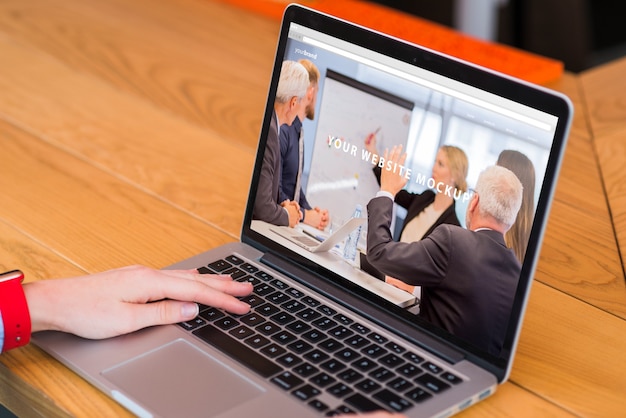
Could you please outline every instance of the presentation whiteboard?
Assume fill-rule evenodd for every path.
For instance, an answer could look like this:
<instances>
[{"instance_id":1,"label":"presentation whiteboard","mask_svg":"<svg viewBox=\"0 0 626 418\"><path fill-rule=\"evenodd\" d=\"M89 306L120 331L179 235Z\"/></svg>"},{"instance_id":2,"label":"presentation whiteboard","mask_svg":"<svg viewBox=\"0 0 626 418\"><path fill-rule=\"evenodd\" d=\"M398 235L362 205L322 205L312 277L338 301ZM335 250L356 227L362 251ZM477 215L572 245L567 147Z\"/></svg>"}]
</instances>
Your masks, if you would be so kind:
<instances>
[{"instance_id":1,"label":"presentation whiteboard","mask_svg":"<svg viewBox=\"0 0 626 418\"><path fill-rule=\"evenodd\" d=\"M311 205L328 209L332 220L344 221L351 217L356 204L361 204L365 214L365 206L380 188L372 170L373 165L363 158L365 139L371 132L377 132L377 142L378 150L382 155L385 149L397 144L407 144L414 103L328 69L321 94L318 119L306 192L307 198Z\"/></svg>"}]
</instances>

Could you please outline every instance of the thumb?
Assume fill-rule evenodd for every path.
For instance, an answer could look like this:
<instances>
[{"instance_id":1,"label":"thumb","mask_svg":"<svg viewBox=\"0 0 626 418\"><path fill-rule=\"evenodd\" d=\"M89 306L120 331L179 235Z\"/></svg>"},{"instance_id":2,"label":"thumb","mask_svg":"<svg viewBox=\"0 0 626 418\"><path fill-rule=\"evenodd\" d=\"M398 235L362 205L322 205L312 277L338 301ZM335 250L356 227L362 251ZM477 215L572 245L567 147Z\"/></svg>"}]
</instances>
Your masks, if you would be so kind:
<instances>
[{"instance_id":1,"label":"thumb","mask_svg":"<svg viewBox=\"0 0 626 418\"><path fill-rule=\"evenodd\" d=\"M154 315L152 316L154 323L153 325L158 325L175 323L187 321L194 319L199 314L199 308L197 304L192 302L184 302L172 300L165 300L157 302L144 305L145 308L149 307L154 310Z\"/></svg>"}]
</instances>

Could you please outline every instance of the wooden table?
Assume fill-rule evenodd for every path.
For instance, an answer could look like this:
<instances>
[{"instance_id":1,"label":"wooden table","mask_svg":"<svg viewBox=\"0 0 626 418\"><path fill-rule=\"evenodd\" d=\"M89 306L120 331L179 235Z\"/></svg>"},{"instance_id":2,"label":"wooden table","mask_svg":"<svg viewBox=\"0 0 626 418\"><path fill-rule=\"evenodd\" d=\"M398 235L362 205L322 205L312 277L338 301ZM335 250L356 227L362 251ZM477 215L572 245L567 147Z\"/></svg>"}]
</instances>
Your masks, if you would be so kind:
<instances>
[{"instance_id":1,"label":"wooden table","mask_svg":"<svg viewBox=\"0 0 626 418\"><path fill-rule=\"evenodd\" d=\"M137 263L160 268L207 249L238 238L278 32L275 22L211 0L71 0L52 2L41 0L8 0L0 3L0 141L0 269L22 268L30 281L76 275ZM623 416L626 405L626 294L624 267L620 254L626 254L626 109L625 59L577 76L567 74L551 87L569 94L576 106L576 115L511 378L494 396L462 413L466 416ZM0 401L22 416L98 416L126 416L128 412L36 347L30 346L0 355Z\"/></svg>"}]
</instances>

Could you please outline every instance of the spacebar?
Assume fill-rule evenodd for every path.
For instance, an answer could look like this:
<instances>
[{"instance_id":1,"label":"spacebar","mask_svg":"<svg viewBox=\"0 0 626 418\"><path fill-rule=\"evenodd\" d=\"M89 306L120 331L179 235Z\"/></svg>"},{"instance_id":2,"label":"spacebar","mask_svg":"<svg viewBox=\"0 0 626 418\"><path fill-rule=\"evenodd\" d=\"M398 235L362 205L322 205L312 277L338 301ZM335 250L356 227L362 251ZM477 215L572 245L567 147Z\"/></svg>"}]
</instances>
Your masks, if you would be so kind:
<instances>
[{"instance_id":1,"label":"spacebar","mask_svg":"<svg viewBox=\"0 0 626 418\"><path fill-rule=\"evenodd\" d=\"M217 328L211 325L207 325L192 332L200 338L251 369L265 378L267 378L277 373L283 371L281 367L267 359L260 354L228 335L222 332Z\"/></svg>"}]
</instances>

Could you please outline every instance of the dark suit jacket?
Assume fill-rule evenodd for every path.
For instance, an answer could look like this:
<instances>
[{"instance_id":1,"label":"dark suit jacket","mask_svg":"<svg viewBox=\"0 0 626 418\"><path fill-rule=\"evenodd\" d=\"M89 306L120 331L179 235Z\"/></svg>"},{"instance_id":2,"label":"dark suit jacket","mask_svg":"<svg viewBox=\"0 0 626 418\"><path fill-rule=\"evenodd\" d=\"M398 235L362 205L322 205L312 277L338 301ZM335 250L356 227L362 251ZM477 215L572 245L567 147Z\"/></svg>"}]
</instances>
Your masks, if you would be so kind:
<instances>
[{"instance_id":1,"label":"dark suit jacket","mask_svg":"<svg viewBox=\"0 0 626 418\"><path fill-rule=\"evenodd\" d=\"M396 194L394 202L408 211L402 226L401 233L403 232L407 224L435 200L435 194L432 190L427 190L420 194L412 193L402 190ZM428 236L439 224L450 224L460 226L460 222L456 214L456 203L453 199L453 204L444 210L444 211L436 221L426 232L421 238ZM380 185L381 168L376 165L373 170L379 184Z\"/></svg>"},{"instance_id":2,"label":"dark suit jacket","mask_svg":"<svg viewBox=\"0 0 626 418\"><path fill-rule=\"evenodd\" d=\"M420 241L409 243L393 242L391 235L392 200L386 197L376 197L368 203L368 261L382 272L412 285L422 286L420 316L453 334L496 356L500 354L521 269L519 262L512 251L506 247L502 233L492 230L470 231L460 227L446 224L440 225L427 237Z\"/></svg>"},{"instance_id":3,"label":"dark suit jacket","mask_svg":"<svg viewBox=\"0 0 626 418\"><path fill-rule=\"evenodd\" d=\"M259 180L253 211L253 219L261 220L275 225L288 226L289 222L288 212L280 205L279 198L279 190L281 171L281 166L278 123L275 111L272 116L265 149L262 168Z\"/></svg>"},{"instance_id":4,"label":"dark suit jacket","mask_svg":"<svg viewBox=\"0 0 626 418\"><path fill-rule=\"evenodd\" d=\"M294 199L298 172L301 170L299 159L299 148L300 134L302 127L302 123L297 116L291 126L287 125L283 125L280 130L279 138L282 167L280 190L280 197L281 201ZM307 200L301 185L299 199L298 203L302 209L311 209L312 207Z\"/></svg>"}]
</instances>

